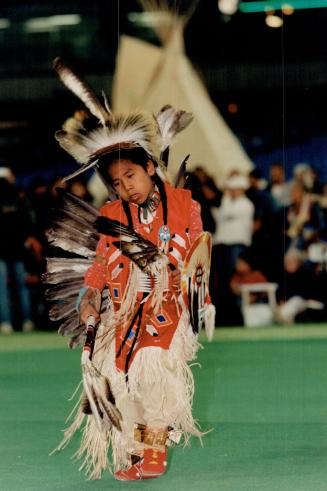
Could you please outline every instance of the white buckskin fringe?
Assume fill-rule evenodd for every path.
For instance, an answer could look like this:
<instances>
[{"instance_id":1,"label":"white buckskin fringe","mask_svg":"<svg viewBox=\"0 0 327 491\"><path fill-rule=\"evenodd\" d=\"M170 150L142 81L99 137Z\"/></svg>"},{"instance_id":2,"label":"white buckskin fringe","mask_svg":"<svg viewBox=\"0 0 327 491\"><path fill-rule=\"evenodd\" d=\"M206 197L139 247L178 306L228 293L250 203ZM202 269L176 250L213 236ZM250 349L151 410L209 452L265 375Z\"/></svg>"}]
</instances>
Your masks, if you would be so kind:
<instances>
[{"instance_id":1,"label":"white buckskin fringe","mask_svg":"<svg viewBox=\"0 0 327 491\"><path fill-rule=\"evenodd\" d=\"M131 314L134 310L138 292L138 269L132 261L129 267L129 274L127 283L121 303L121 307L118 313L120 322L125 322L126 320Z\"/></svg>"},{"instance_id":2,"label":"white buckskin fringe","mask_svg":"<svg viewBox=\"0 0 327 491\"><path fill-rule=\"evenodd\" d=\"M84 459L79 469L85 471L89 479L99 479L103 470L107 469L112 472L130 465L130 453L138 450L137 445L133 438L133 424L141 421L131 421L126 401L142 400L142 387L153 384L160 385L161 400L158 402L167 426L171 425L182 432L184 445L188 444L191 435L199 437L203 435L192 415L192 406L194 391L194 378L190 367L187 362L195 359L197 350L200 346L189 325L189 318L187 313L183 311L169 350L165 350L158 347L148 347L140 349L135 356L128 373L128 387L126 381L125 374L115 369L115 341L113 336L104 337L105 326L100 326L94 351L93 362L101 372L109 378L118 409L121 411L123 420L122 425L124 431L120 432L113 427L109 430L99 431L92 416L85 416L78 407L73 423L66 429L63 440L56 450L60 450L66 447L75 432L81 428L84 418L87 419L83 432L81 444L74 457L78 459ZM167 398L174 402L167 407Z\"/></svg>"}]
</instances>

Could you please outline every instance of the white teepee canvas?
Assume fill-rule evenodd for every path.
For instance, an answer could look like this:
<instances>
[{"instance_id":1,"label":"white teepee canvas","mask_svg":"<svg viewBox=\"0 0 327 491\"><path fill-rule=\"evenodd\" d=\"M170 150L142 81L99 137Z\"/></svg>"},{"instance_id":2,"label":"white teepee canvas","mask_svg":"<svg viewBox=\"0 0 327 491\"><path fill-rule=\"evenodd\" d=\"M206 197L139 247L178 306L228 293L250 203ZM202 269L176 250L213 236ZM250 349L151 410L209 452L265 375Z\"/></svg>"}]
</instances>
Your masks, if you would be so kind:
<instances>
[{"instance_id":1,"label":"white teepee canvas","mask_svg":"<svg viewBox=\"0 0 327 491\"><path fill-rule=\"evenodd\" d=\"M162 47L158 47L147 42L124 35L120 37L111 97L112 108L116 112L127 112L134 109L146 109L156 114L164 105L169 104L176 108L191 112L195 118L189 127L178 135L170 150L169 172L172 179L186 155L190 154L186 170L191 170L198 165L203 167L210 176L214 178L218 186L223 186L225 180L232 171L247 173L253 165L237 138L228 127L210 98L204 84L185 54L183 35L185 26L189 16L179 16L167 8L160 12L160 8L156 8L159 22L162 13L162 22L156 24L155 29L162 42ZM98 204L102 203L106 195L106 190L96 173L89 183L89 191L98 198Z\"/></svg>"},{"instance_id":2,"label":"white teepee canvas","mask_svg":"<svg viewBox=\"0 0 327 491\"><path fill-rule=\"evenodd\" d=\"M201 164L220 186L231 171L247 172L254 166L243 149L239 141L229 128L212 102L202 81L185 54L183 36L185 22L184 18L175 17L168 40L163 47L158 47L137 39L126 36L121 37L118 53L112 93L112 103L114 111L127 111L137 108L143 108L156 114L164 104L170 104L174 107L192 112L194 116L194 120L187 129L178 135L170 151L169 166L172 176L177 170L179 165L187 154L191 154L188 165L189 170Z\"/></svg>"}]
</instances>

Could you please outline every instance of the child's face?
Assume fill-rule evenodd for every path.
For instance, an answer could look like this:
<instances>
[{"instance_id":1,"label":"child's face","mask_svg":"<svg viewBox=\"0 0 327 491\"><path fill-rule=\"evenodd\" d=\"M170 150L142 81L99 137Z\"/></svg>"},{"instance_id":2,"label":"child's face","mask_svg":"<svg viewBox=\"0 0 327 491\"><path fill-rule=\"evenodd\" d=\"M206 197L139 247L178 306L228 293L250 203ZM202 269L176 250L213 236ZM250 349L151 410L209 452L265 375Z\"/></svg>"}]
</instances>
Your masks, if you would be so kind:
<instances>
[{"instance_id":1,"label":"child's face","mask_svg":"<svg viewBox=\"0 0 327 491\"><path fill-rule=\"evenodd\" d=\"M124 159L114 161L109 165L108 173L111 179L112 186L122 200L131 202L139 205L145 202L150 193L153 191L154 185L151 178L154 174L155 170L153 162L149 160L147 164L147 171L139 165L134 163L130 160Z\"/></svg>"}]
</instances>

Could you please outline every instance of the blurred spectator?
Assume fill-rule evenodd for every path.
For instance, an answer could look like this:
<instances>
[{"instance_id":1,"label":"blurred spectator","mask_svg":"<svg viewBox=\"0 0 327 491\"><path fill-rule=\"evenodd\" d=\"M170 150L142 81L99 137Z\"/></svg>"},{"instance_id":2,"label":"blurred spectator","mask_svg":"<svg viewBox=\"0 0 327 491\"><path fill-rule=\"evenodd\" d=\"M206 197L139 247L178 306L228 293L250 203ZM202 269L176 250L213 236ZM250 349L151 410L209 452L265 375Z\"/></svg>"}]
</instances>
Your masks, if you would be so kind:
<instances>
[{"instance_id":1,"label":"blurred spectator","mask_svg":"<svg viewBox=\"0 0 327 491\"><path fill-rule=\"evenodd\" d=\"M222 192L212 183L208 186L202 182L206 182L199 179L196 173L186 173L186 188L190 190L192 194L192 198L198 202L201 206L201 216L204 230L209 232L214 233L216 228L215 221L212 215L211 206L219 206Z\"/></svg>"},{"instance_id":2,"label":"blurred spectator","mask_svg":"<svg viewBox=\"0 0 327 491\"><path fill-rule=\"evenodd\" d=\"M249 183L250 185L246 193L247 197L252 201L255 210L254 215L254 221L252 243L252 249L259 262L259 268L269 275L270 261L269 252L271 247L271 243L274 239L273 233L275 229L274 223L278 207L274 199L267 189L262 189L261 184L262 180L262 176L259 169L253 169L249 175Z\"/></svg>"},{"instance_id":3,"label":"blurred spectator","mask_svg":"<svg viewBox=\"0 0 327 491\"><path fill-rule=\"evenodd\" d=\"M239 307L241 307L241 289L242 285L246 285L260 283L267 283L268 281L264 274L256 268L256 262L250 250L246 250L237 257L235 272L231 277L230 286L232 291L236 296L238 300ZM250 303L258 301L263 294L259 292L255 292L250 294Z\"/></svg>"},{"instance_id":4,"label":"blurred spectator","mask_svg":"<svg viewBox=\"0 0 327 491\"><path fill-rule=\"evenodd\" d=\"M13 305L17 302L20 308L20 315L22 323L22 330L26 332L33 330L34 326L32 315L30 293L26 283L26 271L24 261L26 253L26 248L30 248L36 256L41 257L41 246L37 239L32 235L33 231L33 221L30 207L26 197L20 197L18 192L14 184L15 178L10 169L4 167L0 169L0 227L1 231L0 240L0 332L5 333L11 333L13 330L13 324L14 320L12 315Z\"/></svg>"},{"instance_id":5,"label":"blurred spectator","mask_svg":"<svg viewBox=\"0 0 327 491\"><path fill-rule=\"evenodd\" d=\"M245 284L264 283L268 281L264 274L256 268L255 261L252 255L249 251L245 251L241 253L237 259L236 264L235 272L232 276L231 281L231 289L235 295L240 295L241 291L241 286Z\"/></svg>"},{"instance_id":6,"label":"blurred spectator","mask_svg":"<svg viewBox=\"0 0 327 491\"><path fill-rule=\"evenodd\" d=\"M89 191L88 192L87 185L85 180L82 176L78 176L68 181L68 185L67 190L81 199L87 202L92 204L93 202L93 198Z\"/></svg>"},{"instance_id":7,"label":"blurred spectator","mask_svg":"<svg viewBox=\"0 0 327 491\"><path fill-rule=\"evenodd\" d=\"M323 193L323 184L321 180L320 179L319 175L315 169L313 168L311 168L313 182L310 191L313 194L319 196Z\"/></svg>"},{"instance_id":8,"label":"blurred spectator","mask_svg":"<svg viewBox=\"0 0 327 491\"><path fill-rule=\"evenodd\" d=\"M51 222L53 211L53 201L47 181L43 177L39 176L32 180L29 191L29 196L35 217L35 233L43 248L43 253L47 256L48 244L45 234L47 230L51 227ZM26 280L30 290L32 302L33 316L36 324L42 326L42 330L49 325L44 293L45 288L41 280L42 275L45 271L46 267L45 257L37 258L34 254L29 254L26 259L26 267L28 274Z\"/></svg>"},{"instance_id":9,"label":"blurred spectator","mask_svg":"<svg viewBox=\"0 0 327 491\"><path fill-rule=\"evenodd\" d=\"M296 248L303 250L307 248L312 242L316 241L320 233L323 229L324 225L323 215L319 205L317 203L313 203L310 196L306 191L303 183L299 181L293 181L291 188L291 205L285 209L285 233L288 239L286 243L286 251L289 247Z\"/></svg>"},{"instance_id":10,"label":"blurred spectator","mask_svg":"<svg viewBox=\"0 0 327 491\"><path fill-rule=\"evenodd\" d=\"M324 183L322 189L322 193L320 197L320 206L322 211L324 223L323 225L323 229L321 232L321 239L326 242L327 242L327 183Z\"/></svg>"},{"instance_id":11,"label":"blurred spectator","mask_svg":"<svg viewBox=\"0 0 327 491\"><path fill-rule=\"evenodd\" d=\"M268 187L268 190L270 190L272 196L280 207L287 206L291 203L290 190L290 183L286 182L284 166L280 163L275 163L270 166L270 175Z\"/></svg>"},{"instance_id":12,"label":"blurred spectator","mask_svg":"<svg viewBox=\"0 0 327 491\"><path fill-rule=\"evenodd\" d=\"M319 180L317 172L307 163L299 163L294 166L293 171L293 177L294 175L293 181L302 183L306 191L313 194L321 194L322 190L322 185Z\"/></svg>"},{"instance_id":13,"label":"blurred spectator","mask_svg":"<svg viewBox=\"0 0 327 491\"><path fill-rule=\"evenodd\" d=\"M327 210L327 183L324 183L322 186L322 191L320 200L320 204L323 210Z\"/></svg>"},{"instance_id":14,"label":"blurred spectator","mask_svg":"<svg viewBox=\"0 0 327 491\"><path fill-rule=\"evenodd\" d=\"M58 203L58 197L57 188L68 189L68 183L67 181L63 181L63 177L57 175L52 178L50 185L50 192L51 208L52 210L56 208Z\"/></svg>"},{"instance_id":15,"label":"blurred spectator","mask_svg":"<svg viewBox=\"0 0 327 491\"><path fill-rule=\"evenodd\" d=\"M254 207L252 203L247 197L245 193L248 183L247 178L241 175L234 174L228 179L225 186L225 190L219 207L212 207L212 213L216 222L216 231L213 235L212 268L211 281L211 294L213 302L216 307L216 319L217 325L231 325L239 323L240 320L235 310L235 298L230 288L230 280L234 270L238 256L251 244L253 227Z\"/></svg>"},{"instance_id":16,"label":"blurred spectator","mask_svg":"<svg viewBox=\"0 0 327 491\"><path fill-rule=\"evenodd\" d=\"M35 215L36 229L40 239L43 243L45 239L44 234L47 229L51 227L51 214L52 198L50 194L49 188L45 178L41 177L37 177L32 180L29 191L29 197L33 211Z\"/></svg>"},{"instance_id":17,"label":"blurred spectator","mask_svg":"<svg viewBox=\"0 0 327 491\"><path fill-rule=\"evenodd\" d=\"M201 166L197 166L192 173L192 174L198 181L203 193L207 200L211 202L215 201L217 207L220 203L222 193L217 186L213 178L207 174L205 170Z\"/></svg>"},{"instance_id":18,"label":"blurred spectator","mask_svg":"<svg viewBox=\"0 0 327 491\"><path fill-rule=\"evenodd\" d=\"M306 311L306 320L314 322L321 319L321 314L325 307L324 302L326 295L326 275L322 276L318 274L318 270L305 260L305 256L303 252L295 248L290 248L284 258L285 272L284 281L280 288L279 295L280 298L279 305L276 315L277 320L282 323L291 324L301 315Z\"/></svg>"},{"instance_id":19,"label":"blurred spectator","mask_svg":"<svg viewBox=\"0 0 327 491\"><path fill-rule=\"evenodd\" d=\"M241 251L251 244L252 238L254 211L254 207L250 200L246 197L246 190L248 186L248 182L247 178L241 175L234 175L228 179L225 185L225 190L219 207L213 207L212 211L216 220L217 230L214 236L214 242L218 244L223 244L229 246L230 251L236 251L231 253L234 258L232 261L232 269L235 267L236 259Z\"/></svg>"},{"instance_id":20,"label":"blurred spectator","mask_svg":"<svg viewBox=\"0 0 327 491\"><path fill-rule=\"evenodd\" d=\"M255 218L261 222L256 225L256 228L261 228L264 217L269 215L277 211L277 205L274 199L269 191L264 187L262 185L263 180L261 171L258 169L253 169L249 174L249 186L246 192L247 197L252 201L255 207Z\"/></svg>"}]
</instances>

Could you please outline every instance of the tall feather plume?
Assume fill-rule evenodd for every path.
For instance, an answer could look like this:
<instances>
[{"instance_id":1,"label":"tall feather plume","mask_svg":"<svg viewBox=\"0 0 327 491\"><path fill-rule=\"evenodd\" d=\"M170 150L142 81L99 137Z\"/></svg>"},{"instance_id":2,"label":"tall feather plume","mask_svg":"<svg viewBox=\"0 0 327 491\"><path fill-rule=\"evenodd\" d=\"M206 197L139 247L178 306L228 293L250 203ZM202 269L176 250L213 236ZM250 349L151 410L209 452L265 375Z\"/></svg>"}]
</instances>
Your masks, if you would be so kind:
<instances>
[{"instance_id":1,"label":"tall feather plume","mask_svg":"<svg viewBox=\"0 0 327 491\"><path fill-rule=\"evenodd\" d=\"M165 105L159 112L156 117L158 125L160 146L160 151L164 152L171 144L176 135L183 130L190 124L193 119L193 115L190 113L183 110L179 110L175 109L170 105Z\"/></svg>"},{"instance_id":2,"label":"tall feather plume","mask_svg":"<svg viewBox=\"0 0 327 491\"><path fill-rule=\"evenodd\" d=\"M58 57L53 61L53 67L66 87L74 93L85 105L94 116L97 117L104 126L110 115L110 113L104 108L99 100L90 87L75 74L73 70L64 63L63 60Z\"/></svg>"},{"instance_id":3,"label":"tall feather plume","mask_svg":"<svg viewBox=\"0 0 327 491\"><path fill-rule=\"evenodd\" d=\"M103 89L102 91L102 95L104 100L104 105L108 113L111 114L111 112L108 100L106 93L105 93Z\"/></svg>"},{"instance_id":4,"label":"tall feather plume","mask_svg":"<svg viewBox=\"0 0 327 491\"><path fill-rule=\"evenodd\" d=\"M184 175L186 171L186 168L187 162L190 156L190 155L191 154L187 155L181 164L175 179L174 186L177 188L183 188L183 187L185 183L185 179Z\"/></svg>"},{"instance_id":5,"label":"tall feather plume","mask_svg":"<svg viewBox=\"0 0 327 491\"><path fill-rule=\"evenodd\" d=\"M91 130L86 123L87 119L76 117L69 118L64 124L61 130L57 131L55 136L61 147L71 155L82 166L64 179L66 181L97 165L99 158L106 153L119 148L122 143L141 147L156 160L160 153L157 147L158 125L152 115L144 112L134 111L124 115L115 115L111 113L107 98L103 92L104 104L98 99L90 87L75 74L60 58L55 58L53 65L61 80L85 105L92 115L98 119L100 123ZM115 195L110 197L115 199Z\"/></svg>"}]
</instances>

